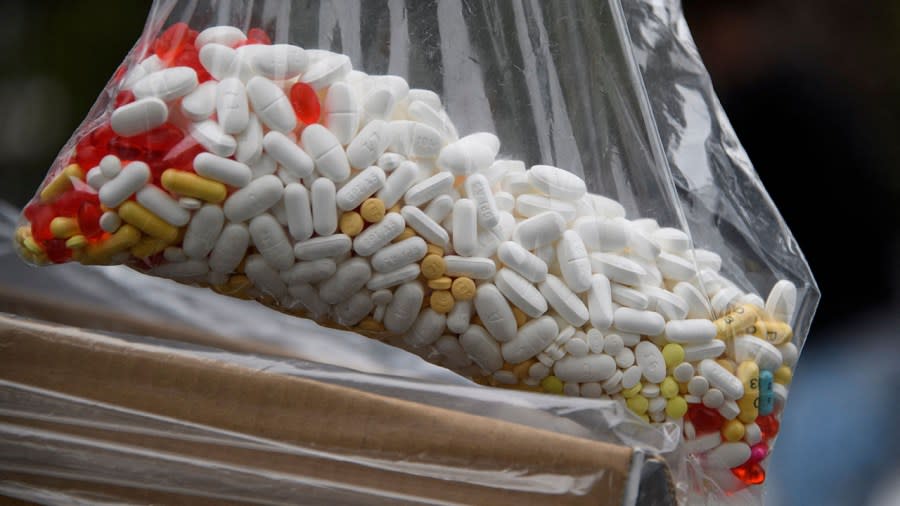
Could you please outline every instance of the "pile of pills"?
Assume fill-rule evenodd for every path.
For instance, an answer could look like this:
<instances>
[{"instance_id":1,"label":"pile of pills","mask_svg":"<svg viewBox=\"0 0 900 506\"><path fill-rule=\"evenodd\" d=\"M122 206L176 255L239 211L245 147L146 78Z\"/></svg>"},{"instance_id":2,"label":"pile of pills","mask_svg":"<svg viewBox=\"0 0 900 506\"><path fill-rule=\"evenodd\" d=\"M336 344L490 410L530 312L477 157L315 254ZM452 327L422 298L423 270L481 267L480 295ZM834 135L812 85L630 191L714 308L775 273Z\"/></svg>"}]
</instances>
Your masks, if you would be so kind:
<instances>
[{"instance_id":1,"label":"pile of pills","mask_svg":"<svg viewBox=\"0 0 900 506\"><path fill-rule=\"evenodd\" d=\"M794 311L797 289L788 281L777 282L766 300L744 292L720 274L721 258L712 251L692 248L688 234L647 219L628 219L619 202L587 192L584 180L559 168L499 158L500 140L488 132L460 137L435 92L411 88L401 76L371 76L352 68L347 55L270 43L264 32L217 25L199 33L176 23L153 42L147 58L117 75L115 105L103 122L82 136L66 165L50 177L24 213L28 223L17 230L20 254L34 263L126 264L148 273L259 301L278 310L347 328L401 346L485 384L559 394L619 400L648 423L673 422L682 426L687 446L709 469L730 470L737 487L760 483L798 353L789 324Z\"/></svg>"}]
</instances>

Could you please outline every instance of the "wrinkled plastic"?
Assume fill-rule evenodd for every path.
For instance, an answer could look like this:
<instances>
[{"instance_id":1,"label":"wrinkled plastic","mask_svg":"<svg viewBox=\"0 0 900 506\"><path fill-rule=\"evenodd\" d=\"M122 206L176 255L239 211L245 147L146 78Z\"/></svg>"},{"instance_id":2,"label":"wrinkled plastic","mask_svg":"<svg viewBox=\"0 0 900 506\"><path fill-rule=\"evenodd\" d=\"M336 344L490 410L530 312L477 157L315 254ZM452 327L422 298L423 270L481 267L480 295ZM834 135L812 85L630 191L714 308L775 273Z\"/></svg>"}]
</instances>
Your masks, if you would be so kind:
<instances>
[{"instance_id":1,"label":"wrinkled plastic","mask_svg":"<svg viewBox=\"0 0 900 506\"><path fill-rule=\"evenodd\" d=\"M778 330L773 339L802 345L819 294L803 257L752 169L718 105L675 3L629 3L627 21L618 2L580 3L388 3L387 8L370 3L299 6L278 2L213 4L155 1L145 31L82 125L62 151L16 233L19 254L34 263L63 263L75 257L86 263L99 263L67 246L70 236L53 237L48 225L55 212L78 219L82 231L88 222L98 244L109 237L96 230L99 206L95 192L80 181L108 150L123 158L146 156L154 183L171 167L191 173L191 159L202 150L185 128L164 126L139 139L111 135L107 126L111 112L134 99L126 90L144 69L138 65L152 53L172 64L193 66L200 82L209 78L189 43L184 46L185 24L196 31L214 25L236 25L248 35L247 44L286 43L347 54L355 70L404 76L412 87L436 91L444 108L436 112L453 122L445 141L480 131L495 133L501 142L499 158L559 166L584 179L589 192L618 200L631 220L646 219L639 230L649 236L657 225L683 231L688 248L675 253L679 268L697 272L721 261L721 272L692 279L706 310L700 317L718 321L718 337L727 342L748 333L767 340L767 325ZM378 343L295 319L307 335L288 344L294 351L369 372L383 372L397 366L416 368L419 362L408 354L389 353ZM520 388L560 393L564 383L537 381L524 368L459 365L431 347L353 324L349 329L390 342L483 383L504 387L513 373ZM220 330L234 300L204 304L199 314L189 305L173 308L159 290L137 290L162 310L200 318L200 328ZM161 250L172 244L147 239L142 260L128 255L100 259L102 263L125 263L144 272L176 278ZM693 461L696 475L681 482L684 493L745 489L727 468L705 481L707 468L701 455ZM335 317L311 311L307 293L292 300L253 290L236 295L255 298L279 310L333 324ZM764 297L777 280L788 280L799 291L783 323L764 311ZM247 278L238 272L226 277L187 276L178 281L214 287L221 293L235 294L234 286L222 281ZM278 341L287 331L283 321L259 323L246 317L237 324ZM290 94L295 112L311 121L315 115L297 105L314 103L309 94L301 99ZM688 87L672 86L671 73L697 83L694 96ZM738 327L731 325L735 309L755 316ZM681 417L654 416L665 427L681 427ZM695 115L710 123L709 135L697 134ZM428 373L456 383L460 379L434 367ZM586 211L586 218L611 218L595 207ZM673 279L654 281L640 281L672 290ZM642 400L628 405L639 414L647 411ZM41 202L54 183L64 190ZM716 253L702 257L689 247L693 245ZM667 343L663 334L648 339L660 347ZM605 396L624 401L611 384ZM688 420L704 408L689 404ZM86 165L78 172L68 168L73 162ZM697 107L696 96L705 97L705 105ZM762 361L744 351L744 360ZM761 487L750 487L757 499ZM432 162L416 160L425 168ZM725 354L734 359L731 346Z\"/></svg>"}]
</instances>

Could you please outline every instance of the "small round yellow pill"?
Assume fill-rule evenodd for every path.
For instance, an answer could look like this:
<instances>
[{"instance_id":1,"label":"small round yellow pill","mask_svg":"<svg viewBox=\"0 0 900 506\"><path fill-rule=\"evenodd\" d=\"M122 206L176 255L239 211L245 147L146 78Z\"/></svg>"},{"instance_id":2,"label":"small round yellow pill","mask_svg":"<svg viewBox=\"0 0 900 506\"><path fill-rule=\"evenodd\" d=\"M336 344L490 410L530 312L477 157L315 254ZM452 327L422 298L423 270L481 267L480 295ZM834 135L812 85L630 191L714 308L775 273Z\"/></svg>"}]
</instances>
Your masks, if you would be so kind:
<instances>
[{"instance_id":1,"label":"small round yellow pill","mask_svg":"<svg viewBox=\"0 0 900 506\"><path fill-rule=\"evenodd\" d=\"M442 277L446 271L446 263L442 256L431 254L427 254L421 263L421 270L422 274L426 279L433 280Z\"/></svg>"},{"instance_id":2,"label":"small round yellow pill","mask_svg":"<svg viewBox=\"0 0 900 506\"><path fill-rule=\"evenodd\" d=\"M428 243L427 246L427 255L436 255L442 257L444 256L444 249L439 246L434 244Z\"/></svg>"},{"instance_id":3,"label":"small round yellow pill","mask_svg":"<svg viewBox=\"0 0 900 506\"><path fill-rule=\"evenodd\" d=\"M474 281L467 277L459 277L452 281L452 293L455 299L464 301L473 299L476 293L476 289Z\"/></svg>"},{"instance_id":4,"label":"small round yellow pill","mask_svg":"<svg viewBox=\"0 0 900 506\"><path fill-rule=\"evenodd\" d=\"M791 369L788 365L783 365L774 371L774 382L784 385L788 385L791 383L793 374Z\"/></svg>"},{"instance_id":5,"label":"small round yellow pill","mask_svg":"<svg viewBox=\"0 0 900 506\"><path fill-rule=\"evenodd\" d=\"M667 367L672 368L684 361L685 353L684 349L680 344L670 343L665 345L662 352Z\"/></svg>"},{"instance_id":6,"label":"small round yellow pill","mask_svg":"<svg viewBox=\"0 0 900 506\"><path fill-rule=\"evenodd\" d=\"M434 279L428 281L428 287L434 290L450 290L452 286L452 279L448 277L445 276Z\"/></svg>"},{"instance_id":7,"label":"small round yellow pill","mask_svg":"<svg viewBox=\"0 0 900 506\"><path fill-rule=\"evenodd\" d=\"M446 290L435 290L430 297L430 307L436 312L440 314L446 314L453 308L455 301L450 292Z\"/></svg>"},{"instance_id":8,"label":"small round yellow pill","mask_svg":"<svg viewBox=\"0 0 900 506\"><path fill-rule=\"evenodd\" d=\"M406 227L403 232L400 233L397 237L393 239L393 243L401 242L402 241L416 236L415 232L411 227Z\"/></svg>"},{"instance_id":9,"label":"small round yellow pill","mask_svg":"<svg viewBox=\"0 0 900 506\"><path fill-rule=\"evenodd\" d=\"M516 321L517 327L522 327L528 320L527 315L518 308L513 306L512 310Z\"/></svg>"},{"instance_id":10,"label":"small round yellow pill","mask_svg":"<svg viewBox=\"0 0 900 506\"><path fill-rule=\"evenodd\" d=\"M635 413L639 415L646 413L649 407L649 400L642 395L635 395L635 396L628 398L626 402L627 406Z\"/></svg>"},{"instance_id":11,"label":"small round yellow pill","mask_svg":"<svg viewBox=\"0 0 900 506\"><path fill-rule=\"evenodd\" d=\"M632 387L621 392L624 398L628 399L637 395L640 393L643 387L642 383L638 382L637 384Z\"/></svg>"},{"instance_id":12,"label":"small round yellow pill","mask_svg":"<svg viewBox=\"0 0 900 506\"><path fill-rule=\"evenodd\" d=\"M682 418L687 413L688 405L685 399L679 395L667 401L666 412L667 416L674 419Z\"/></svg>"},{"instance_id":13,"label":"small round yellow pill","mask_svg":"<svg viewBox=\"0 0 900 506\"><path fill-rule=\"evenodd\" d=\"M744 437L745 431L745 427L743 423L736 419L732 419L725 422L721 428L721 432L723 439L729 442L735 442L740 440Z\"/></svg>"},{"instance_id":14,"label":"small round yellow pill","mask_svg":"<svg viewBox=\"0 0 900 506\"><path fill-rule=\"evenodd\" d=\"M369 223L376 223L381 221L385 215L385 206L383 201L377 198L369 198L363 202L360 208L360 214L365 221Z\"/></svg>"},{"instance_id":15,"label":"small round yellow pill","mask_svg":"<svg viewBox=\"0 0 900 506\"><path fill-rule=\"evenodd\" d=\"M671 376L667 376L660 385L660 393L663 398L670 399L678 395L679 391L679 386L677 382Z\"/></svg>"},{"instance_id":16,"label":"small round yellow pill","mask_svg":"<svg viewBox=\"0 0 900 506\"><path fill-rule=\"evenodd\" d=\"M557 376L550 375L541 380L541 386L546 392L558 394L563 394L563 382L556 377Z\"/></svg>"},{"instance_id":17,"label":"small round yellow pill","mask_svg":"<svg viewBox=\"0 0 900 506\"><path fill-rule=\"evenodd\" d=\"M77 234L71 237L65 243L66 247L73 249L77 249L84 248L88 244L87 240L84 235Z\"/></svg>"},{"instance_id":18,"label":"small round yellow pill","mask_svg":"<svg viewBox=\"0 0 900 506\"><path fill-rule=\"evenodd\" d=\"M350 211L342 214L339 223L339 227L341 232L351 237L355 237L362 232L364 225L364 221L361 215L356 212Z\"/></svg>"}]
</instances>

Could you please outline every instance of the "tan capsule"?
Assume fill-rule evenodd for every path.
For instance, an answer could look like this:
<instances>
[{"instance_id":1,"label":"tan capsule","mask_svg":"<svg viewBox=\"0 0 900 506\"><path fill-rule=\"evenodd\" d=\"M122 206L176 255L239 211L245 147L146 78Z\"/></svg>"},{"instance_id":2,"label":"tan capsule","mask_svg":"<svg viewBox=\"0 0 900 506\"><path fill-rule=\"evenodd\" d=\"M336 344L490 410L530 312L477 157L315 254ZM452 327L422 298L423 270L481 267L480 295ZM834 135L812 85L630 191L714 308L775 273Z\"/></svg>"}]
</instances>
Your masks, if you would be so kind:
<instances>
[{"instance_id":1,"label":"tan capsule","mask_svg":"<svg viewBox=\"0 0 900 506\"><path fill-rule=\"evenodd\" d=\"M737 402L740 409L739 420L744 423L751 423L758 417L759 411L759 367L754 361L748 360L743 362L738 366L736 374L737 378L742 382L744 389L744 395Z\"/></svg>"},{"instance_id":2,"label":"tan capsule","mask_svg":"<svg viewBox=\"0 0 900 506\"><path fill-rule=\"evenodd\" d=\"M72 188L71 178L75 178L81 180L84 176L81 167L77 164L71 164L65 168L58 174L41 190L39 197L42 202L46 203L53 200Z\"/></svg>"},{"instance_id":3,"label":"tan capsule","mask_svg":"<svg viewBox=\"0 0 900 506\"><path fill-rule=\"evenodd\" d=\"M739 306L732 312L714 321L717 331L717 337L723 340L742 334L744 330L748 329L757 321L758 317L755 307L749 304L744 304Z\"/></svg>"}]
</instances>

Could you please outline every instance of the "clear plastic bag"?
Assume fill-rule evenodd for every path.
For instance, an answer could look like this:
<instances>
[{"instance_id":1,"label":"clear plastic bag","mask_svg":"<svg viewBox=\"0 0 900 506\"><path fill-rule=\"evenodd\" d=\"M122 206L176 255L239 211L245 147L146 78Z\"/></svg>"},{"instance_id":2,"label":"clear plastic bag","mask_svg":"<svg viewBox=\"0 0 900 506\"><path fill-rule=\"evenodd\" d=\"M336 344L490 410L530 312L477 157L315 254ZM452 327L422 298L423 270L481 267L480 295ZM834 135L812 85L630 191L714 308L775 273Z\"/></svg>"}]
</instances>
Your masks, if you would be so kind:
<instances>
[{"instance_id":1,"label":"clear plastic bag","mask_svg":"<svg viewBox=\"0 0 900 506\"><path fill-rule=\"evenodd\" d=\"M452 2L324 3L304 7L285 2L154 2L144 33L62 152L24 214L15 237L18 254L33 263L125 264L139 271L257 301L283 312L346 329L398 346L485 385L621 401L646 421L685 429L699 466L727 489L758 483L781 405L796 357L818 293L801 255L748 165L738 174L727 164L717 165L715 183L701 188L685 184L686 165L672 157L678 178L672 179L632 50L621 5L610 2ZM775 224L788 245L753 242ZM639 40L650 25L633 19L632 36ZM630 9L671 8L643 3ZM759 377L773 388L759 393ZM694 249L692 232L707 249Z\"/></svg>"}]
</instances>

